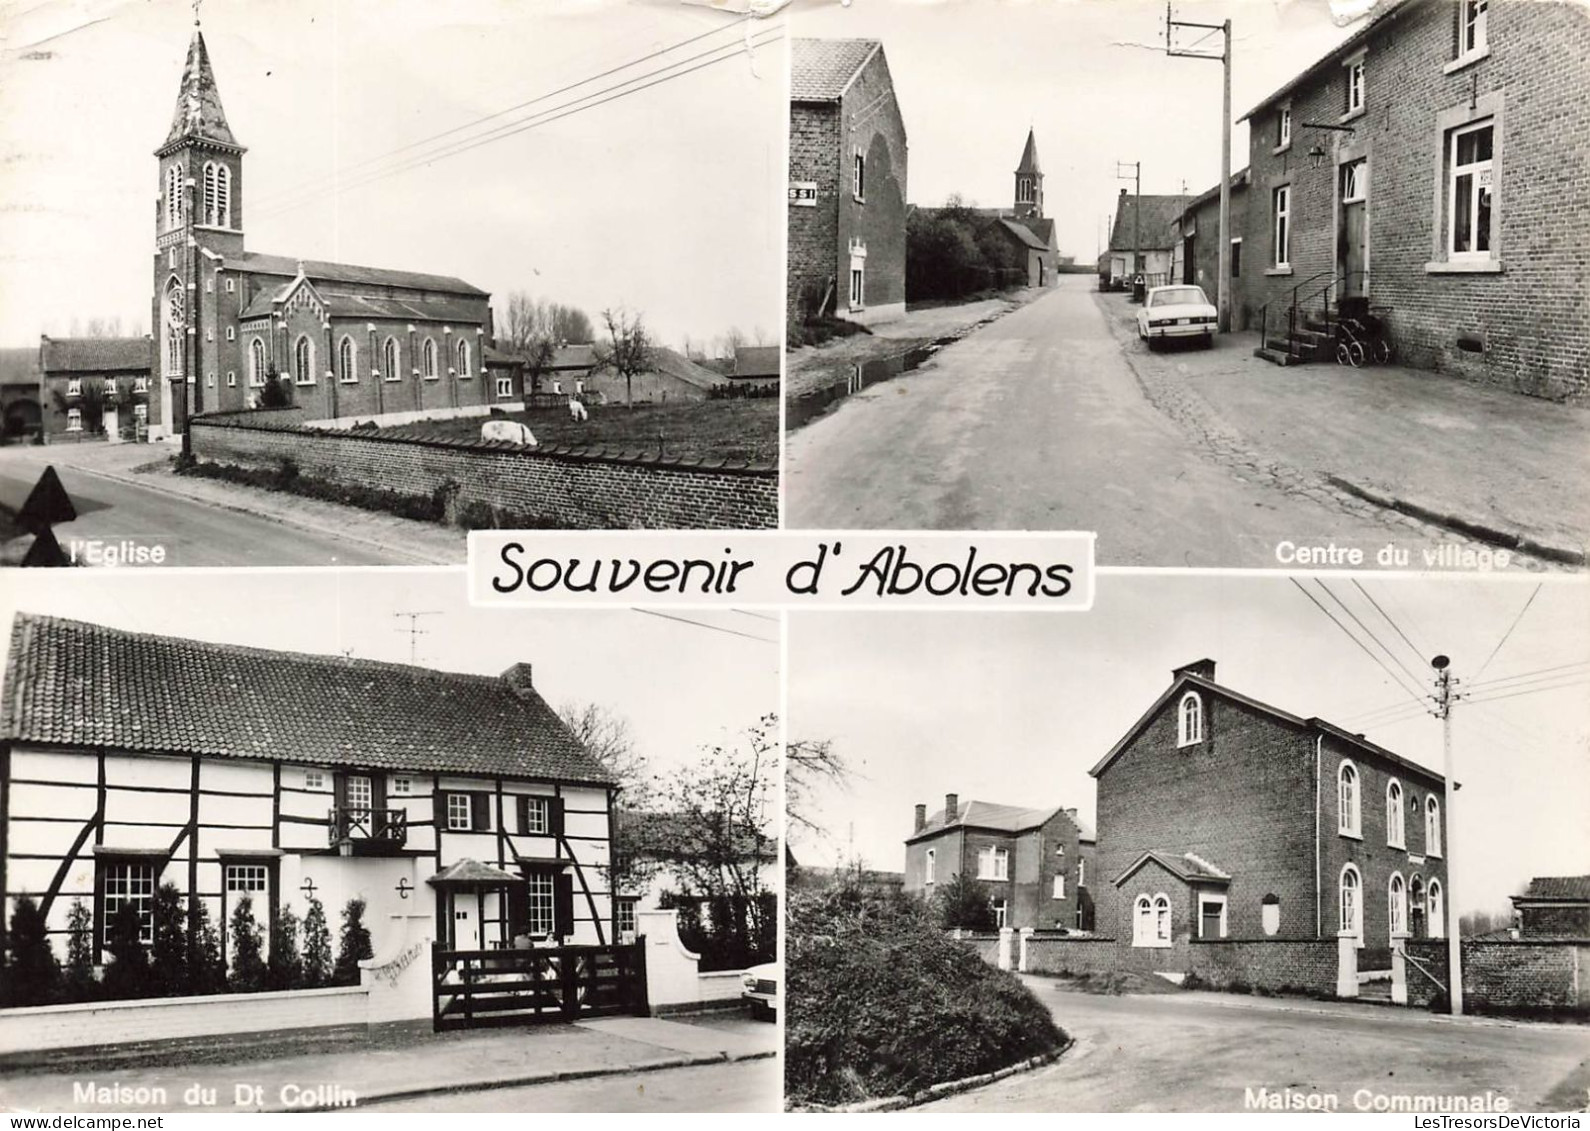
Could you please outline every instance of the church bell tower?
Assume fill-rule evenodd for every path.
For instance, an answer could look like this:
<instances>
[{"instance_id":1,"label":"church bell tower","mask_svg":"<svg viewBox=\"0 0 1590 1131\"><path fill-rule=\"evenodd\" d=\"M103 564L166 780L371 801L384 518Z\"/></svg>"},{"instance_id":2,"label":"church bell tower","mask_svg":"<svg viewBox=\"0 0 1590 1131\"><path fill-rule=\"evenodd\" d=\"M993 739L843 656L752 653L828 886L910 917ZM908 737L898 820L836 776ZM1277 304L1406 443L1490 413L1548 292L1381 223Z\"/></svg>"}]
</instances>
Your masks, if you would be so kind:
<instances>
[{"instance_id":1,"label":"church bell tower","mask_svg":"<svg viewBox=\"0 0 1590 1131\"><path fill-rule=\"evenodd\" d=\"M1031 128L1015 175L1014 214L1016 218L1042 218L1044 214L1043 207L1043 176L1039 163L1034 133Z\"/></svg>"}]
</instances>

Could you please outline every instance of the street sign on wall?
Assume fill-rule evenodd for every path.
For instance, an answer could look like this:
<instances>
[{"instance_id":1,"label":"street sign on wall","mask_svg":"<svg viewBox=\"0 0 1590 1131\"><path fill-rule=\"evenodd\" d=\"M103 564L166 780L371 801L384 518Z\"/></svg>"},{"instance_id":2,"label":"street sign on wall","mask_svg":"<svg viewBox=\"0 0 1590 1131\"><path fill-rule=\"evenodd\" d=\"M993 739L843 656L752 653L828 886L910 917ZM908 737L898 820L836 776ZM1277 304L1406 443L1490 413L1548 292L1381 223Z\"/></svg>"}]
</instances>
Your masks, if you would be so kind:
<instances>
[{"instance_id":1,"label":"street sign on wall","mask_svg":"<svg viewBox=\"0 0 1590 1131\"><path fill-rule=\"evenodd\" d=\"M817 182L791 182L789 188L789 202L791 206L808 207L815 207L817 200Z\"/></svg>"}]
</instances>

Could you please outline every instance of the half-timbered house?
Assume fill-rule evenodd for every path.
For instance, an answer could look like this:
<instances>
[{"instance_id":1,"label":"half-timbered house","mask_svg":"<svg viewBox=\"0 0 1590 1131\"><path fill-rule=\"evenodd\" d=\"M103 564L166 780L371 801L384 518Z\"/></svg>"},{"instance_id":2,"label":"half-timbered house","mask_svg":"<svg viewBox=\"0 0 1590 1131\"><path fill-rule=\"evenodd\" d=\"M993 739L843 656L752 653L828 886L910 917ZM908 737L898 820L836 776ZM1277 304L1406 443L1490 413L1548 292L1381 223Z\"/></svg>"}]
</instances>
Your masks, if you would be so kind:
<instances>
[{"instance_id":1,"label":"half-timbered house","mask_svg":"<svg viewBox=\"0 0 1590 1131\"><path fill-rule=\"evenodd\" d=\"M97 944L103 947L110 918L126 902L137 907L149 932L154 890L170 882L221 926L245 894L268 931L289 906L301 917L317 898L334 926L348 899L363 898L376 954L430 914L438 947L472 952L556 940L569 945L610 945L616 927L606 878L614 782L534 689L529 664L517 664L495 677L335 656L292 653L143 634L54 617L19 613L13 624L0 713L0 881L7 907L26 893L41 904L57 951L65 958L69 909L78 899L93 907Z\"/></svg>"}]
</instances>

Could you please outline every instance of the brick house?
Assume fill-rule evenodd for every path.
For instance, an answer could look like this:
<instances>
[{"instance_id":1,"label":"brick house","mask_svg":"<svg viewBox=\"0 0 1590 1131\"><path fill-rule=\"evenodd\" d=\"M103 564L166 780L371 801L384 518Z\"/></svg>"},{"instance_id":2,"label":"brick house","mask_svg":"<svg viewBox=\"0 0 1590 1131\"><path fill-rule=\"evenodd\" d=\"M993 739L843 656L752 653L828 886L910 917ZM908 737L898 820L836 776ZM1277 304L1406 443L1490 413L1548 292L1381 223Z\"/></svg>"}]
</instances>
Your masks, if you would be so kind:
<instances>
[{"instance_id":1,"label":"brick house","mask_svg":"<svg viewBox=\"0 0 1590 1131\"><path fill-rule=\"evenodd\" d=\"M1072 810L1058 807L1032 809L973 800L961 805L957 794L948 794L943 808L929 816L923 803L916 806L913 832L907 839L903 891L931 901L945 883L960 873L972 876L992 904L997 925L1015 928L1092 930L1094 833Z\"/></svg>"},{"instance_id":2,"label":"brick house","mask_svg":"<svg viewBox=\"0 0 1590 1131\"><path fill-rule=\"evenodd\" d=\"M735 350L731 366L727 375L734 384L757 388L777 385L781 379L782 365L782 349L777 346L739 346Z\"/></svg>"},{"instance_id":3,"label":"brick house","mask_svg":"<svg viewBox=\"0 0 1590 1131\"><path fill-rule=\"evenodd\" d=\"M1106 289L1130 288L1136 273L1144 274L1147 287L1159 286L1172 281L1172 266L1179 237L1174 223L1193 198L1186 195L1135 195L1122 188L1117 199L1117 208L1108 249L1099 258L1099 272L1102 286Z\"/></svg>"},{"instance_id":4,"label":"brick house","mask_svg":"<svg viewBox=\"0 0 1590 1131\"><path fill-rule=\"evenodd\" d=\"M0 420L3 424L0 442L16 442L39 434L42 428L40 356L37 348L22 347L18 348L0 348Z\"/></svg>"},{"instance_id":5,"label":"brick house","mask_svg":"<svg viewBox=\"0 0 1590 1131\"><path fill-rule=\"evenodd\" d=\"M157 152L159 196L156 203L152 303L159 376L173 389L187 385L187 396L161 397L150 427L156 437L180 433L186 404L193 413L241 410L258 404L268 381L280 375L307 419L342 422L485 414L493 404L522 398L522 388L501 397L499 378L514 374L489 372L485 359L493 328L488 293L457 278L264 254L244 249L244 152L229 127L202 32L194 30L169 135Z\"/></svg>"},{"instance_id":6,"label":"brick house","mask_svg":"<svg viewBox=\"0 0 1590 1131\"><path fill-rule=\"evenodd\" d=\"M39 387L37 393L45 442L56 442L103 438L133 440L147 439L151 420L159 420L163 392L152 378L152 340L148 337L54 339L42 336L38 354Z\"/></svg>"},{"instance_id":7,"label":"brick house","mask_svg":"<svg viewBox=\"0 0 1590 1131\"><path fill-rule=\"evenodd\" d=\"M153 892L163 883L174 883L192 914L202 902L219 931L245 894L267 935L287 907L302 918L313 895L334 924L346 900L361 897L377 955L430 938L444 949L495 950L523 935L599 945L611 942L616 925L606 879L614 783L534 689L527 663L492 676L163 637L23 612L13 621L0 716L0 881L7 923L16 897L37 899L64 962L71 905L79 899L92 909L98 946L115 910L131 901L151 932Z\"/></svg>"},{"instance_id":8,"label":"brick house","mask_svg":"<svg viewBox=\"0 0 1590 1131\"><path fill-rule=\"evenodd\" d=\"M1523 894L1511 897L1518 923L1519 936L1525 938L1556 937L1590 939L1590 876L1534 877Z\"/></svg>"},{"instance_id":9,"label":"brick house","mask_svg":"<svg viewBox=\"0 0 1590 1131\"><path fill-rule=\"evenodd\" d=\"M1188 947L1202 940L1334 940L1342 930L1354 932L1366 970L1388 964L1391 934L1403 929L1417 939L1443 935L1448 895L1443 857L1445 786L1442 776L1319 718L1301 718L1215 683L1215 661L1205 659L1176 669L1169 687L1090 771L1097 781L1098 831L1097 931L1116 938L1119 955L1129 964L1172 972L1189 970Z\"/></svg>"},{"instance_id":10,"label":"brick house","mask_svg":"<svg viewBox=\"0 0 1590 1131\"><path fill-rule=\"evenodd\" d=\"M595 364L574 380L574 388L564 387L564 391L581 393L604 403L623 405L629 396L636 403L670 403L703 401L712 396L714 391L728 385L729 379L690 360L678 352L664 347L652 346L651 363L646 371L634 375L627 386L624 377L610 368Z\"/></svg>"},{"instance_id":11,"label":"brick house","mask_svg":"<svg viewBox=\"0 0 1590 1131\"><path fill-rule=\"evenodd\" d=\"M1170 281L1201 286L1212 303L1217 301L1219 261L1219 188L1218 184L1191 200L1173 221L1172 233L1175 240ZM1232 325L1235 330L1244 328L1246 321L1240 301L1244 266L1243 252L1249 171L1244 169L1232 175L1230 186L1231 266Z\"/></svg>"},{"instance_id":12,"label":"brick house","mask_svg":"<svg viewBox=\"0 0 1590 1131\"><path fill-rule=\"evenodd\" d=\"M789 173L787 319L792 326L820 313L869 324L899 316L905 311L907 137L882 44L872 39L797 39L791 45Z\"/></svg>"},{"instance_id":13,"label":"brick house","mask_svg":"<svg viewBox=\"0 0 1590 1131\"><path fill-rule=\"evenodd\" d=\"M1487 0L1403 0L1385 6L1365 27L1248 111L1252 197L1246 221L1243 304L1254 311L1269 303L1272 332L1297 291L1301 301L1331 286L1330 298L1361 295L1386 310L1399 361L1554 400L1584 397L1590 346L1581 330L1590 320L1590 281L1585 248L1590 238L1590 198L1581 190L1590 123L1590 10L1575 2L1491 3Z\"/></svg>"}]
</instances>

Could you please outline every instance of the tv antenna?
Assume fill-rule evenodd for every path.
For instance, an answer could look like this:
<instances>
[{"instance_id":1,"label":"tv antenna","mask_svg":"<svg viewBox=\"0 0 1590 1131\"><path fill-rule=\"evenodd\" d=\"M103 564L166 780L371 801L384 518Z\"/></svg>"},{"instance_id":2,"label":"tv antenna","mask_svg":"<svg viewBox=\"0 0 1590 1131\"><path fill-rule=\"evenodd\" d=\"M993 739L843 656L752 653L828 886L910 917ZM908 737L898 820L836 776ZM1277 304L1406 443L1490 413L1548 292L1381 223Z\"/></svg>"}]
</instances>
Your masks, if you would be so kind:
<instances>
[{"instance_id":1,"label":"tv antenna","mask_svg":"<svg viewBox=\"0 0 1590 1131\"><path fill-rule=\"evenodd\" d=\"M409 622L407 629L400 627L395 631L408 633L410 640L410 664L418 664L418 643L419 637L430 634L428 630L419 627L419 618L442 615L441 611L399 611L394 613L395 618L408 618Z\"/></svg>"}]
</instances>

